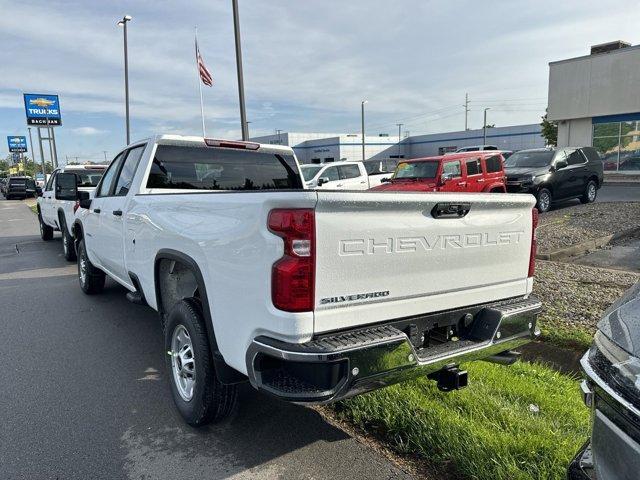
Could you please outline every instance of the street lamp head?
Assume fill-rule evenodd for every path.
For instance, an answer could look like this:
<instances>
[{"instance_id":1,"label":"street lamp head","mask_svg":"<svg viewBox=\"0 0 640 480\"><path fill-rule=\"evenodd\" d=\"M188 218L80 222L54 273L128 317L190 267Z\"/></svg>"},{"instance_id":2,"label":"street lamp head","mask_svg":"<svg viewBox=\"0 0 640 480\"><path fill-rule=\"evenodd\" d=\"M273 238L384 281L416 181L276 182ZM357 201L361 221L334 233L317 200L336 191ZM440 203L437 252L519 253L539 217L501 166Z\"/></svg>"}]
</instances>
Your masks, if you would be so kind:
<instances>
[{"instance_id":1,"label":"street lamp head","mask_svg":"<svg viewBox=\"0 0 640 480\"><path fill-rule=\"evenodd\" d=\"M125 22L121 20L117 22L117 26L121 26L120 27L124 26Z\"/></svg>"},{"instance_id":2,"label":"street lamp head","mask_svg":"<svg viewBox=\"0 0 640 480\"><path fill-rule=\"evenodd\" d=\"M367 101L369 100L363 100L362 103L363 105L369 102Z\"/></svg>"},{"instance_id":3,"label":"street lamp head","mask_svg":"<svg viewBox=\"0 0 640 480\"><path fill-rule=\"evenodd\" d=\"M124 27L125 23L132 20L132 17L129 15L125 15L122 19L117 22L117 25L122 27L123 25Z\"/></svg>"},{"instance_id":4,"label":"street lamp head","mask_svg":"<svg viewBox=\"0 0 640 480\"><path fill-rule=\"evenodd\" d=\"M126 21L128 21L132 20L132 17L130 15L126 15L122 18Z\"/></svg>"}]
</instances>

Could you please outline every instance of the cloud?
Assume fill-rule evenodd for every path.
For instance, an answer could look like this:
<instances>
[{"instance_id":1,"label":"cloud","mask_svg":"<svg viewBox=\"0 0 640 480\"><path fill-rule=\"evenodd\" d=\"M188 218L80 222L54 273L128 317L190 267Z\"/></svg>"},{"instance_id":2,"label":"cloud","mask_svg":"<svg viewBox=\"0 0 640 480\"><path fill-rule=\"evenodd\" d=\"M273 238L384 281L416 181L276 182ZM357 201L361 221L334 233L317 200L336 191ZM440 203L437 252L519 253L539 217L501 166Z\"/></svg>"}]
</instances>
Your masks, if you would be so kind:
<instances>
[{"instance_id":1,"label":"cloud","mask_svg":"<svg viewBox=\"0 0 640 480\"><path fill-rule=\"evenodd\" d=\"M80 127L72 128L71 131L76 134L83 136L94 136L103 134L108 133L108 131L89 126Z\"/></svg>"}]
</instances>

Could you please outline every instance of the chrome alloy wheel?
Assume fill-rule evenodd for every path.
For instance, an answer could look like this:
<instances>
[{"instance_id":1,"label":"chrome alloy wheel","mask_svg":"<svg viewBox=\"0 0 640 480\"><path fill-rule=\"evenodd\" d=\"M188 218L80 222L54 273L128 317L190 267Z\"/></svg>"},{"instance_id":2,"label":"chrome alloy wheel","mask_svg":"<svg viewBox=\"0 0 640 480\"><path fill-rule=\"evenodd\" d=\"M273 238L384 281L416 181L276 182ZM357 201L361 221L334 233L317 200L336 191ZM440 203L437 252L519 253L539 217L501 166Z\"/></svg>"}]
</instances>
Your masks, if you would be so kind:
<instances>
[{"instance_id":1,"label":"chrome alloy wheel","mask_svg":"<svg viewBox=\"0 0 640 480\"><path fill-rule=\"evenodd\" d=\"M548 193L544 192L543 191L540 195L538 200L541 211L546 211L549 209L550 203L550 197Z\"/></svg>"},{"instance_id":2,"label":"chrome alloy wheel","mask_svg":"<svg viewBox=\"0 0 640 480\"><path fill-rule=\"evenodd\" d=\"M172 335L171 346L171 362L174 382L182 399L188 402L192 399L195 385L195 368L196 368L193 348L190 336L188 332L184 326L179 324L175 328Z\"/></svg>"},{"instance_id":3,"label":"chrome alloy wheel","mask_svg":"<svg viewBox=\"0 0 640 480\"><path fill-rule=\"evenodd\" d=\"M594 183L589 183L587 191L587 197L589 201L589 202L593 202L595 200L597 191L596 187Z\"/></svg>"}]
</instances>

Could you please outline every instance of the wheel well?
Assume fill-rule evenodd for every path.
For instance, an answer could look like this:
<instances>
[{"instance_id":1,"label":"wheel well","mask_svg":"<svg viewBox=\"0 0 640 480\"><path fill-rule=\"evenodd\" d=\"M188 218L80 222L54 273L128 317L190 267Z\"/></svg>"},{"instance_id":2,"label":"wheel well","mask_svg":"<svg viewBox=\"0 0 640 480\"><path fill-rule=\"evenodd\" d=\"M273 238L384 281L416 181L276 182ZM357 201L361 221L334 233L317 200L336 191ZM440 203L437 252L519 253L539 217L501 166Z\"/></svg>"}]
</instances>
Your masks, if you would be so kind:
<instances>
[{"instance_id":1,"label":"wheel well","mask_svg":"<svg viewBox=\"0 0 640 480\"><path fill-rule=\"evenodd\" d=\"M498 186L492 186L489 191L489 193L504 193L506 192L506 188L502 185Z\"/></svg>"},{"instance_id":2,"label":"wheel well","mask_svg":"<svg viewBox=\"0 0 640 480\"><path fill-rule=\"evenodd\" d=\"M180 252L166 249L159 252L156 256L154 274L157 309L164 327L166 315L174 305L182 299L194 297L200 300L209 342L217 376L222 383L232 384L246 381L247 377L226 364L222 355L219 350L213 329L212 319L204 280L197 263L191 258Z\"/></svg>"},{"instance_id":3,"label":"wheel well","mask_svg":"<svg viewBox=\"0 0 640 480\"><path fill-rule=\"evenodd\" d=\"M536 193L543 189L543 188L549 190L553 198L554 192L552 186L549 184L543 184L539 186L538 185L536 192Z\"/></svg>"},{"instance_id":4,"label":"wheel well","mask_svg":"<svg viewBox=\"0 0 640 480\"><path fill-rule=\"evenodd\" d=\"M77 244L83 237L83 232L82 225L78 222L76 221L73 225L71 229L71 232Z\"/></svg>"},{"instance_id":5,"label":"wheel well","mask_svg":"<svg viewBox=\"0 0 640 480\"><path fill-rule=\"evenodd\" d=\"M196 276L190 267L177 260L165 258L158 259L156 267L156 293L158 305L158 309L161 314L168 313L174 305L182 299L194 297L200 297L198 282Z\"/></svg>"},{"instance_id":6,"label":"wheel well","mask_svg":"<svg viewBox=\"0 0 640 480\"><path fill-rule=\"evenodd\" d=\"M595 181L597 187L601 186L598 178L596 175L591 175L593 176L589 177L588 182L592 180Z\"/></svg>"}]
</instances>

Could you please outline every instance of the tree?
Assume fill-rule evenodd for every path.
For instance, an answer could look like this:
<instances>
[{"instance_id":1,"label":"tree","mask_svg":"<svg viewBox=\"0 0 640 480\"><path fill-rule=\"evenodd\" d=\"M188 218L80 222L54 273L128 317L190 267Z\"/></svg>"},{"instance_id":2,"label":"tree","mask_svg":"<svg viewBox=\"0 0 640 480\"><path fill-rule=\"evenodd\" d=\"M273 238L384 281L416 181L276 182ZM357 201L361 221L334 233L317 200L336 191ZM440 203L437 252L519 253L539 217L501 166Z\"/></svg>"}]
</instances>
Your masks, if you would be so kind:
<instances>
[{"instance_id":1,"label":"tree","mask_svg":"<svg viewBox=\"0 0 640 480\"><path fill-rule=\"evenodd\" d=\"M545 138L547 145L552 146L557 146L558 124L556 121L549 121L547 118L547 114L541 117L542 118L541 127L541 135Z\"/></svg>"}]
</instances>

